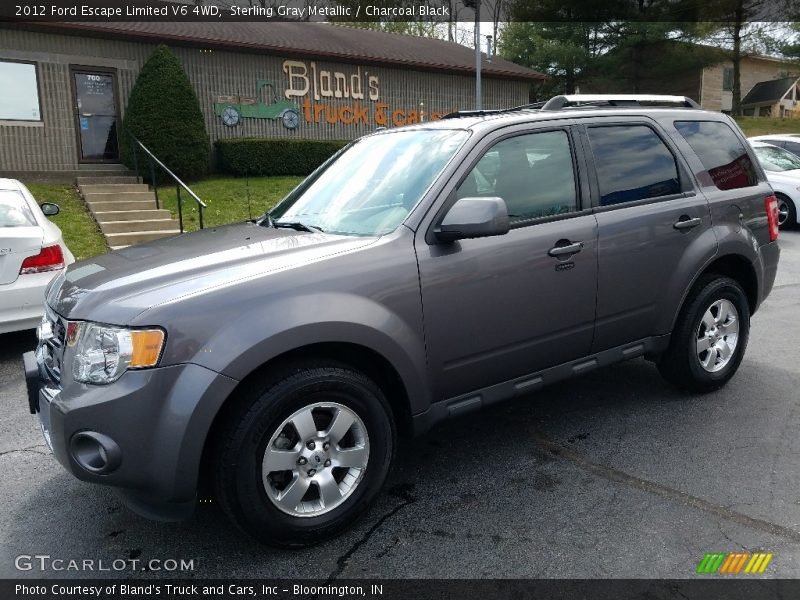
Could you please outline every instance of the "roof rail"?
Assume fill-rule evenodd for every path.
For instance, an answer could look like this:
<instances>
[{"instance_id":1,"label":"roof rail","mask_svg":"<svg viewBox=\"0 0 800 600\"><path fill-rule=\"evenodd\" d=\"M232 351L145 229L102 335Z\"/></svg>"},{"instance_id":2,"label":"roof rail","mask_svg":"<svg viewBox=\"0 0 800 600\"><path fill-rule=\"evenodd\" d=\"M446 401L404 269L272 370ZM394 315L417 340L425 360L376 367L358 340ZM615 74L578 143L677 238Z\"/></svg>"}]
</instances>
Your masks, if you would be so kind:
<instances>
[{"instance_id":1,"label":"roof rail","mask_svg":"<svg viewBox=\"0 0 800 600\"><path fill-rule=\"evenodd\" d=\"M675 104L685 108L700 108L699 104L687 96L665 95L615 94L578 94L576 95L561 95L553 97L541 107L541 111L554 111L570 106L586 105L601 106L640 106L654 104L664 104L668 105Z\"/></svg>"},{"instance_id":2,"label":"roof rail","mask_svg":"<svg viewBox=\"0 0 800 600\"><path fill-rule=\"evenodd\" d=\"M490 115L505 112L501 109L488 109L486 110L477 110L455 111L447 114L441 117L441 119L447 119L467 117L473 117Z\"/></svg>"}]
</instances>

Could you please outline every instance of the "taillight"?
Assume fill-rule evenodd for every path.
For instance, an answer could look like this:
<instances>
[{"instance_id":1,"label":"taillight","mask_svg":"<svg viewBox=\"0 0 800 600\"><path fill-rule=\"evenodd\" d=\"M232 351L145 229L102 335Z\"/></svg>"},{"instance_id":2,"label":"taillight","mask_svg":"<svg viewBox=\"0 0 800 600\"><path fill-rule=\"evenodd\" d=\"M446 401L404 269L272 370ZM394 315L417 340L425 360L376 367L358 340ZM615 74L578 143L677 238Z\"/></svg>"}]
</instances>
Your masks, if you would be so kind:
<instances>
[{"instance_id":1,"label":"taillight","mask_svg":"<svg viewBox=\"0 0 800 600\"><path fill-rule=\"evenodd\" d=\"M776 196L768 196L765 200L765 206L767 214L769 230L770 241L777 241L779 234L779 219L778 202Z\"/></svg>"},{"instance_id":2,"label":"taillight","mask_svg":"<svg viewBox=\"0 0 800 600\"><path fill-rule=\"evenodd\" d=\"M24 259L20 269L20 274L31 274L59 270L64 267L64 260L62 250L59 245L52 245L54 246L44 247L39 254Z\"/></svg>"}]
</instances>

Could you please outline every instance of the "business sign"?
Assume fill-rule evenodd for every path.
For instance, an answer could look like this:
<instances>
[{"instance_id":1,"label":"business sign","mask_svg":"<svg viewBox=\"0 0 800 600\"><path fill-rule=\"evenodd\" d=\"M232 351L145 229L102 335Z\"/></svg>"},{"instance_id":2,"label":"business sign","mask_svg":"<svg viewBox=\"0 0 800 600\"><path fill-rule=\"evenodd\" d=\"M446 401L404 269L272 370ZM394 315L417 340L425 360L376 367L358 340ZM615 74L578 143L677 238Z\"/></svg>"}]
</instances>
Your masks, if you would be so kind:
<instances>
[{"instance_id":1,"label":"business sign","mask_svg":"<svg viewBox=\"0 0 800 600\"><path fill-rule=\"evenodd\" d=\"M345 124L361 125L367 127L382 127L399 126L437 119L454 110L426 113L423 98L416 107L397 107L381 100L381 79L359 66L348 72L320 69L314 61L285 60L282 66L286 77L283 98L279 98L276 86L271 80L257 79L254 96L217 96L214 103L215 114L220 117L225 125L233 127L239 124L243 118L251 118L279 120L288 129L296 129L302 122L308 125Z\"/></svg>"}]
</instances>

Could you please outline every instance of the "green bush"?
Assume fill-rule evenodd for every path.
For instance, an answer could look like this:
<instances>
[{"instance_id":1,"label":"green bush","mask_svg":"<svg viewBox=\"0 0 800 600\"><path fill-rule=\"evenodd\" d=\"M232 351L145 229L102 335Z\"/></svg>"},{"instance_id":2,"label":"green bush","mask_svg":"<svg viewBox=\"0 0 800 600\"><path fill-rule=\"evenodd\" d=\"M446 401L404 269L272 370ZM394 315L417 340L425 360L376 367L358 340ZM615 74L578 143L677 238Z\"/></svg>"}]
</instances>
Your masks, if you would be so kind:
<instances>
[{"instance_id":1,"label":"green bush","mask_svg":"<svg viewBox=\"0 0 800 600\"><path fill-rule=\"evenodd\" d=\"M210 145L198 99L187 76L175 55L166 46L160 45L152 54L142 67L130 95L128 105L123 123L122 150L122 160L129 168L134 167L128 132L133 133L156 157L181 178L195 178L207 172L210 152ZM147 172L144 154L140 151L138 155L140 172ZM157 173L161 170L156 166Z\"/></svg>"},{"instance_id":2,"label":"green bush","mask_svg":"<svg viewBox=\"0 0 800 600\"><path fill-rule=\"evenodd\" d=\"M237 175L258 175L271 176L308 175L331 156L349 142L339 140L307 140L285 139L242 138L218 140L215 144L217 150L218 166L221 172Z\"/></svg>"}]
</instances>

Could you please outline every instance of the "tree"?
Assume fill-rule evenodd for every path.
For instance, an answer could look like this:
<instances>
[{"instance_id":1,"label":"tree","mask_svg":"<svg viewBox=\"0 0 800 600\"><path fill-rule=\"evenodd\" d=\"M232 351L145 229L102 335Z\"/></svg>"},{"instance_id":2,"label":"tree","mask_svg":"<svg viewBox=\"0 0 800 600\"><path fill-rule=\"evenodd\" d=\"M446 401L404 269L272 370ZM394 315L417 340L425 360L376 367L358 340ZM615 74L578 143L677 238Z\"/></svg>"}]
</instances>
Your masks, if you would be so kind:
<instances>
[{"instance_id":1,"label":"tree","mask_svg":"<svg viewBox=\"0 0 800 600\"><path fill-rule=\"evenodd\" d=\"M597 58L602 45L599 31L600 23L554 22L511 22L503 29L498 42L499 53L503 58L546 74L550 76L549 80L540 84L536 91L540 100L556 94L574 93L587 69Z\"/></svg>"},{"instance_id":2,"label":"tree","mask_svg":"<svg viewBox=\"0 0 800 600\"><path fill-rule=\"evenodd\" d=\"M787 10L796 5L795 0L709 0L703 7L700 17L716 24L711 40L726 52L733 65L732 98L732 114L737 115L741 114L741 59L749 55L757 54L778 27L778 22L787 19Z\"/></svg>"},{"instance_id":3,"label":"tree","mask_svg":"<svg viewBox=\"0 0 800 600\"><path fill-rule=\"evenodd\" d=\"M127 142L127 134L132 133L169 168L180 177L191 178L204 174L208 168L210 145L198 99L190 82L176 56L166 46L160 45L151 55L142 67L130 95L123 125L123 139ZM133 164L133 156L128 143L123 143L123 160L130 168ZM144 157L139 152L140 166Z\"/></svg>"}]
</instances>

